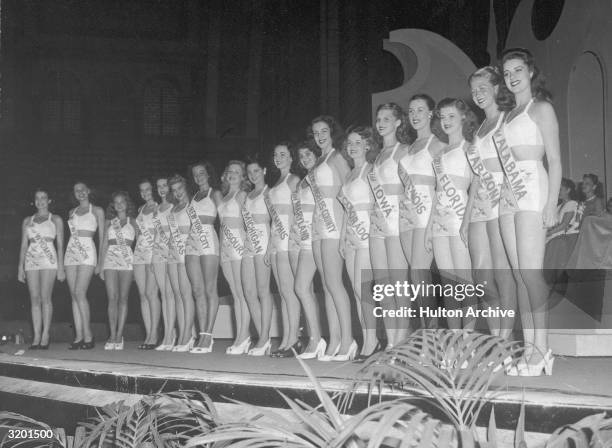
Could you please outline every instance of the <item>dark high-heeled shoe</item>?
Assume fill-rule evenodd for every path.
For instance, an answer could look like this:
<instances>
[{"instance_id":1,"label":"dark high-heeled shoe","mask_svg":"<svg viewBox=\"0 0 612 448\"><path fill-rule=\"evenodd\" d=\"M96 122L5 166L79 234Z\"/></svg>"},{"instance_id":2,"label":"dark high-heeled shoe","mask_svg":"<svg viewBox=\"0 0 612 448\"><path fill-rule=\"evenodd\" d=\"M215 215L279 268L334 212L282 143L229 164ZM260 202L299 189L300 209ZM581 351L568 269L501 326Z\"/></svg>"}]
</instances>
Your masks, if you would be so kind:
<instances>
[{"instance_id":1,"label":"dark high-heeled shoe","mask_svg":"<svg viewBox=\"0 0 612 448\"><path fill-rule=\"evenodd\" d=\"M83 341L81 344L80 349L87 350L93 349L95 347L95 343L93 339L91 341L87 342Z\"/></svg>"},{"instance_id":2,"label":"dark high-heeled shoe","mask_svg":"<svg viewBox=\"0 0 612 448\"><path fill-rule=\"evenodd\" d=\"M70 350L76 350L80 349L84 341L83 340L79 340L71 343L68 348Z\"/></svg>"},{"instance_id":3,"label":"dark high-heeled shoe","mask_svg":"<svg viewBox=\"0 0 612 448\"><path fill-rule=\"evenodd\" d=\"M281 358L289 358L293 357L297 354L301 353L303 349L303 345L301 341L299 340L290 347L277 353L276 357Z\"/></svg>"},{"instance_id":4,"label":"dark high-heeled shoe","mask_svg":"<svg viewBox=\"0 0 612 448\"><path fill-rule=\"evenodd\" d=\"M38 346L38 349L43 350L48 350L49 348L49 343L45 344L47 345L42 345L42 344Z\"/></svg>"},{"instance_id":5,"label":"dark high-heeled shoe","mask_svg":"<svg viewBox=\"0 0 612 448\"><path fill-rule=\"evenodd\" d=\"M36 350L41 348L40 344L33 344L31 345L30 345L29 349L32 350Z\"/></svg>"},{"instance_id":6,"label":"dark high-heeled shoe","mask_svg":"<svg viewBox=\"0 0 612 448\"><path fill-rule=\"evenodd\" d=\"M378 342L374 349L370 354L366 355L361 354L356 356L354 360L354 362L358 363L362 363L377 353L383 351L383 346L382 344L379 340Z\"/></svg>"}]
</instances>

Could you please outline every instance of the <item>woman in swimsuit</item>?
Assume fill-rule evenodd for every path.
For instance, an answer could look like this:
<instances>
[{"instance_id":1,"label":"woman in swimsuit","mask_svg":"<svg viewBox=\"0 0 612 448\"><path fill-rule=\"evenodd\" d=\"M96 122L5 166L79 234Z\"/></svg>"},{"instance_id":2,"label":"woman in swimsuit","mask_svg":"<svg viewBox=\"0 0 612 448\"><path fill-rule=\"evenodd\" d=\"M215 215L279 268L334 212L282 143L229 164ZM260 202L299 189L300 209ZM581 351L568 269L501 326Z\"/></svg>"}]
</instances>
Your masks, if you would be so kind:
<instances>
[{"instance_id":1,"label":"woman in swimsuit","mask_svg":"<svg viewBox=\"0 0 612 448\"><path fill-rule=\"evenodd\" d=\"M191 223L191 228L186 245L186 268L191 284L200 331L197 345L192 349L190 353L211 353L213 346L213 330L219 306L219 301L217 285L219 266L219 239L214 224L217 218L217 205L221 202L222 198L220 191L216 189L217 179L213 166L206 160L190 166L189 172L193 180L195 194L187 210Z\"/></svg>"},{"instance_id":2,"label":"woman in swimsuit","mask_svg":"<svg viewBox=\"0 0 612 448\"><path fill-rule=\"evenodd\" d=\"M72 350L81 349L92 349L94 345L90 322L90 309L87 297L87 290L94 272L100 274L102 267L101 260L98 259L93 238L97 230L99 246L105 232L104 221L104 212L101 207L93 206L90 202L90 190L84 182L76 182L73 188L74 196L79 204L69 212L68 226L71 234L64 257L64 262L66 277L72 300L72 307L76 336L75 340L68 348Z\"/></svg>"},{"instance_id":3,"label":"woman in swimsuit","mask_svg":"<svg viewBox=\"0 0 612 448\"><path fill-rule=\"evenodd\" d=\"M514 213L500 217L502 236L513 269L518 271L528 293L518 295L524 340L526 344L525 360L509 373L524 376L534 376L552 373L553 357L548 345L548 326L547 299L549 291L542 272L545 249L546 231L557 223L557 204L561 178L561 168L558 123L554 109L550 101L550 94L544 89L531 53L524 49L508 49L502 56L503 75L507 89L513 94L516 105L506 116L500 132L495 134L496 142L506 177L501 208L510 208ZM542 164L545 155L547 161L548 173Z\"/></svg>"},{"instance_id":4,"label":"woman in swimsuit","mask_svg":"<svg viewBox=\"0 0 612 448\"><path fill-rule=\"evenodd\" d=\"M110 330L110 336L104 347L105 350L124 350L123 332L128 310L128 297L133 277L133 258L132 245L136 237L136 229L133 223L136 209L127 192L119 191L112 194L111 201L107 207L105 227L106 231L101 248L103 270L99 273L106 286L108 302L108 315Z\"/></svg>"},{"instance_id":5,"label":"woman in swimsuit","mask_svg":"<svg viewBox=\"0 0 612 448\"><path fill-rule=\"evenodd\" d=\"M50 199L47 190L37 189L34 196L34 204L36 208L36 212L33 216L25 218L22 225L22 237L18 269L18 281L26 282L30 293L32 319L34 335L30 349L49 349L49 331L53 315L52 293L56 278L60 281L66 279L63 264L63 244L64 236L62 219L49 211Z\"/></svg>"}]
</instances>

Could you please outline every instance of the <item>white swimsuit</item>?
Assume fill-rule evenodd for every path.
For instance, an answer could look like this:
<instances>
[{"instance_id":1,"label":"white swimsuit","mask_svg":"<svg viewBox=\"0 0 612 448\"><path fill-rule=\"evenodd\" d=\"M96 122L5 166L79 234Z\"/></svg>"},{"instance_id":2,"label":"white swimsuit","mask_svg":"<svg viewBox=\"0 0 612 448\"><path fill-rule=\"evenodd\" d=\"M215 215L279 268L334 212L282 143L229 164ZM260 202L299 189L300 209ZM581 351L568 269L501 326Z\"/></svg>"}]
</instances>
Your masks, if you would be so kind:
<instances>
[{"instance_id":1,"label":"white swimsuit","mask_svg":"<svg viewBox=\"0 0 612 448\"><path fill-rule=\"evenodd\" d=\"M57 256L54 241L56 237L56 227L52 220L52 215L50 212L48 219L40 223L34 221L34 215L30 219L30 223L27 225L26 230L29 243L25 256L25 260L24 267L25 271L30 271L50 269L57 269Z\"/></svg>"}]
</instances>

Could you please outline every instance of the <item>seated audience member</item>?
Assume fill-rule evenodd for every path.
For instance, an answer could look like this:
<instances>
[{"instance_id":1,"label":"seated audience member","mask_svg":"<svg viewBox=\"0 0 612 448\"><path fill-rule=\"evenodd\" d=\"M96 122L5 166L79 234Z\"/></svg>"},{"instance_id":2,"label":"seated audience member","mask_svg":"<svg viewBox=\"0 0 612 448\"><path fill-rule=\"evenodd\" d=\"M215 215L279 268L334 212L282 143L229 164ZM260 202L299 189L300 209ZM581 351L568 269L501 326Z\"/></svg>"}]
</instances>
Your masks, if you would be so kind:
<instances>
[{"instance_id":1,"label":"seated audience member","mask_svg":"<svg viewBox=\"0 0 612 448\"><path fill-rule=\"evenodd\" d=\"M584 174L581 189L583 197L579 207L580 220L585 217L590 216L600 216L604 210L604 205L602 196L602 188L597 175L593 174Z\"/></svg>"}]
</instances>

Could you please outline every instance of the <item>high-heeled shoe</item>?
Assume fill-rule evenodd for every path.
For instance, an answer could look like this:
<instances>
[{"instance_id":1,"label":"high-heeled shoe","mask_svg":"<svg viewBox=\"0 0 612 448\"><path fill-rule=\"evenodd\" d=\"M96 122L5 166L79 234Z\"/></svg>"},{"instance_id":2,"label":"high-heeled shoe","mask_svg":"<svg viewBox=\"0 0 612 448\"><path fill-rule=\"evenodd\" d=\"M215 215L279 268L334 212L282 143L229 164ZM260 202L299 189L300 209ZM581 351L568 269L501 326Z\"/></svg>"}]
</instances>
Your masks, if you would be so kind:
<instances>
[{"instance_id":1,"label":"high-heeled shoe","mask_svg":"<svg viewBox=\"0 0 612 448\"><path fill-rule=\"evenodd\" d=\"M40 344L33 344L29 346L29 350L36 350L40 349Z\"/></svg>"},{"instance_id":2,"label":"high-heeled shoe","mask_svg":"<svg viewBox=\"0 0 612 448\"><path fill-rule=\"evenodd\" d=\"M175 334L172 340L172 343L170 344L163 344L159 345L154 349L157 351L172 351L173 347L176 345L177 341L177 335Z\"/></svg>"},{"instance_id":3,"label":"high-heeled shoe","mask_svg":"<svg viewBox=\"0 0 612 448\"><path fill-rule=\"evenodd\" d=\"M359 362L363 362L368 359L375 354L383 350L383 349L382 345L380 341L378 341L377 344L370 354L367 355L363 354L356 355L354 361Z\"/></svg>"},{"instance_id":4,"label":"high-heeled shoe","mask_svg":"<svg viewBox=\"0 0 612 448\"><path fill-rule=\"evenodd\" d=\"M80 346L80 349L86 350L90 350L94 348L95 347L95 343L93 339L91 341L87 342L83 341Z\"/></svg>"},{"instance_id":5,"label":"high-heeled shoe","mask_svg":"<svg viewBox=\"0 0 612 448\"><path fill-rule=\"evenodd\" d=\"M122 336L120 343L115 343L114 346L114 350L123 350L124 348L124 340Z\"/></svg>"},{"instance_id":6,"label":"high-heeled shoe","mask_svg":"<svg viewBox=\"0 0 612 448\"><path fill-rule=\"evenodd\" d=\"M248 353L248 350L251 343L251 338L247 337L244 341L237 345L233 345L227 348L226 350L226 354L235 355L239 355Z\"/></svg>"},{"instance_id":7,"label":"high-heeled shoe","mask_svg":"<svg viewBox=\"0 0 612 448\"><path fill-rule=\"evenodd\" d=\"M302 359L313 359L318 358L324 355L327 347L327 343L326 342L322 337L318 342L313 352L304 352L298 355L297 354L297 358Z\"/></svg>"},{"instance_id":8,"label":"high-heeled shoe","mask_svg":"<svg viewBox=\"0 0 612 448\"><path fill-rule=\"evenodd\" d=\"M83 340L79 340L71 343L68 347L69 350L76 350L80 349L82 344L83 344Z\"/></svg>"},{"instance_id":9,"label":"high-heeled shoe","mask_svg":"<svg viewBox=\"0 0 612 448\"><path fill-rule=\"evenodd\" d=\"M555 358L552 355L552 351L550 348L539 362L535 364L531 364L527 363L524 368L518 370L518 376L529 377L541 376L543 373L548 376L552 375L553 366Z\"/></svg>"},{"instance_id":10,"label":"high-heeled shoe","mask_svg":"<svg viewBox=\"0 0 612 448\"><path fill-rule=\"evenodd\" d=\"M340 344L339 342L335 349L330 356L324 353L316 359L320 360L318 361L322 361L326 362L331 361L333 357L335 357L338 353L340 349Z\"/></svg>"},{"instance_id":11,"label":"high-heeled shoe","mask_svg":"<svg viewBox=\"0 0 612 448\"><path fill-rule=\"evenodd\" d=\"M193 347L190 351L190 353L195 354L202 354L211 353L213 348L214 342L214 340L211 333L201 332L198 334L202 336L206 335L210 336L210 343L208 347Z\"/></svg>"},{"instance_id":12,"label":"high-heeled shoe","mask_svg":"<svg viewBox=\"0 0 612 448\"><path fill-rule=\"evenodd\" d=\"M111 342L106 342L104 346L104 350L114 350L115 348L115 343Z\"/></svg>"},{"instance_id":13,"label":"high-heeled shoe","mask_svg":"<svg viewBox=\"0 0 612 448\"><path fill-rule=\"evenodd\" d=\"M193 347L195 342L195 338L192 336L186 344L182 345L176 345L170 350L173 352L189 352Z\"/></svg>"},{"instance_id":14,"label":"high-heeled shoe","mask_svg":"<svg viewBox=\"0 0 612 448\"><path fill-rule=\"evenodd\" d=\"M352 361L355 357L357 350L357 344L355 340L353 340L350 345L348 350L346 354L337 354L330 359L332 361L337 361L341 362Z\"/></svg>"},{"instance_id":15,"label":"high-heeled shoe","mask_svg":"<svg viewBox=\"0 0 612 448\"><path fill-rule=\"evenodd\" d=\"M42 344L38 346L38 349L43 350L47 350L49 349L49 345L51 344L48 343L44 345L42 345Z\"/></svg>"},{"instance_id":16,"label":"high-heeled shoe","mask_svg":"<svg viewBox=\"0 0 612 448\"><path fill-rule=\"evenodd\" d=\"M262 347L256 348L251 348L248 352L247 354L251 356L262 356L269 355L271 350L271 341L269 338Z\"/></svg>"},{"instance_id":17,"label":"high-heeled shoe","mask_svg":"<svg viewBox=\"0 0 612 448\"><path fill-rule=\"evenodd\" d=\"M276 356L278 358L291 358L301 353L303 349L303 345L301 341L299 340L296 342L291 346L285 349L278 352Z\"/></svg>"}]
</instances>

